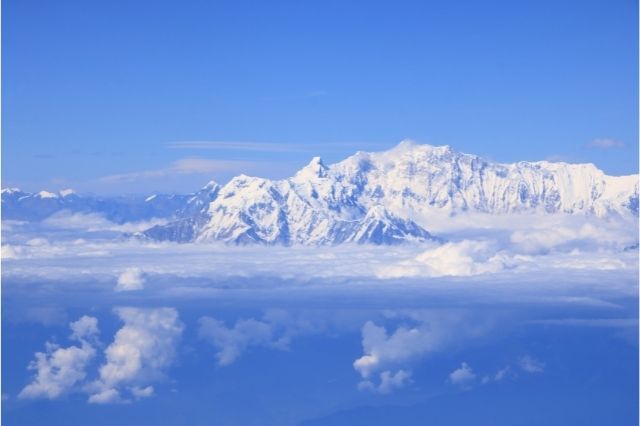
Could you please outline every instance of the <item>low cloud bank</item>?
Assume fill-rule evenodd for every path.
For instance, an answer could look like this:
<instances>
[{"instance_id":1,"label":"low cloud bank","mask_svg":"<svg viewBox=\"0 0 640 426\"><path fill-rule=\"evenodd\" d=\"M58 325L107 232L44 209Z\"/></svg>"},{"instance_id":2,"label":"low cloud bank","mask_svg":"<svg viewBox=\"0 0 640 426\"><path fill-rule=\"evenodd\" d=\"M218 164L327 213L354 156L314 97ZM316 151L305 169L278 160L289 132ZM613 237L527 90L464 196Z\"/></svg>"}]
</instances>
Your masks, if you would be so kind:
<instances>
[{"instance_id":1,"label":"low cloud bank","mask_svg":"<svg viewBox=\"0 0 640 426\"><path fill-rule=\"evenodd\" d=\"M89 233L94 232L107 231L127 233L140 232L157 225L164 225L169 222L165 219L153 219L146 221L127 222L120 224L112 222L99 213L93 213L71 212L66 210L62 210L48 217L41 222L41 227L64 230L72 230Z\"/></svg>"}]
</instances>

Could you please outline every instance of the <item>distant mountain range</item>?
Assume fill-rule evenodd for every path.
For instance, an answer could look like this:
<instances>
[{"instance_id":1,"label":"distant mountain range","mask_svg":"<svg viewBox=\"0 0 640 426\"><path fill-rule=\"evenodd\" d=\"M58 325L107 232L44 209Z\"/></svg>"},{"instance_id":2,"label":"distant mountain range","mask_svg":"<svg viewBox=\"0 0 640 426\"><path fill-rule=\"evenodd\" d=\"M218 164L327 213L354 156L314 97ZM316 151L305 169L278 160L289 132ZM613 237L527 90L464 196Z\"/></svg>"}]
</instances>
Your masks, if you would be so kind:
<instances>
[{"instance_id":1,"label":"distant mountain range","mask_svg":"<svg viewBox=\"0 0 640 426\"><path fill-rule=\"evenodd\" d=\"M223 186L212 181L196 193L185 195L154 195L147 197L123 197L107 198L78 195L71 191L28 193L15 189L2 189L2 219L37 221L62 210L98 213L117 223L167 217L171 222L145 230L139 237L182 242L197 241L222 241L232 243L295 244L325 244L356 243L395 244L410 241L420 242L435 238L418 223L433 214L459 215L468 212L508 215L528 212L543 214L583 214L605 218L612 215L637 217L639 204L638 175L614 177L606 175L592 164L575 164L542 162L495 163L474 155L460 153L447 146L419 145L404 141L389 151L375 153L361 152L328 167L317 157L290 178L278 181L243 175L235 177Z\"/></svg>"}]
</instances>

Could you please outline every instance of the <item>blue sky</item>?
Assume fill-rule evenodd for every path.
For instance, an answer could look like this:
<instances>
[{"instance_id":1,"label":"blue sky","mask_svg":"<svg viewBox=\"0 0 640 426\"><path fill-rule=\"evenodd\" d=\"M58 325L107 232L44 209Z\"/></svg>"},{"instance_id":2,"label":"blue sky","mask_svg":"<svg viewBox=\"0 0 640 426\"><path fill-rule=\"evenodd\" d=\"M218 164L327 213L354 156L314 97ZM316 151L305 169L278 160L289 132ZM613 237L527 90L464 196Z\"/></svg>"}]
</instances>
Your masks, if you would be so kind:
<instances>
[{"instance_id":1,"label":"blue sky","mask_svg":"<svg viewBox=\"0 0 640 426\"><path fill-rule=\"evenodd\" d=\"M212 178L223 181L240 172L271 177L287 177L317 154L329 162L337 161L358 150L382 150L408 138L427 143L452 145L456 149L503 161L555 159L576 162L593 162L612 175L638 172L638 110L637 3L631 0L510 2L506 1L291 2L200 1L108 2L7 0L3 5L3 127L3 186L18 186L29 190L71 188L106 193L194 190Z\"/></svg>"}]
</instances>

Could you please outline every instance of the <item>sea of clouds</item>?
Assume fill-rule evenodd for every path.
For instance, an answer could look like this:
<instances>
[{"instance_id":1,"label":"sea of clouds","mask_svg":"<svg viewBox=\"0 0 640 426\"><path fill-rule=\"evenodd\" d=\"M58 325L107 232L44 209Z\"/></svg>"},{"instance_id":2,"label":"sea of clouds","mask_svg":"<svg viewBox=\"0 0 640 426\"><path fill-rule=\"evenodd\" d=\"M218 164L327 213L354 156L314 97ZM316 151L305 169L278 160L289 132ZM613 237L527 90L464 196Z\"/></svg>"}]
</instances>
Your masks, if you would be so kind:
<instances>
[{"instance_id":1,"label":"sea of clouds","mask_svg":"<svg viewBox=\"0 0 640 426\"><path fill-rule=\"evenodd\" d=\"M225 369L255 350L290 351L294 341L312 336L358 335L362 353L344 361L353 367L353 386L363 392L384 395L415 385L414 366L434 355L530 324L559 327L606 327L632 342L637 325L638 255L638 222L568 217L524 218L490 226L481 221L473 228L460 218L457 229L442 230L446 241L392 246L343 245L332 247L231 246L220 244L183 244L149 241L123 234L147 224L125 224L114 227L97 217L58 216L36 225L20 222L3 222L2 269L4 299L12 302L2 315L11 323L37 323L69 327L68 339L49 340L25 365L31 377L15 396L19 399L58 399L70 394L82 394L90 404L130 403L156 395L156 385L168 380L172 366L179 361L180 346L186 332L192 334L200 347L212 352L211 363ZM545 372L545 361L525 351L482 371L465 358L443 376L443 383L464 390ZM101 333L99 316L88 312L72 317L70 305L99 307L121 323L112 336ZM226 304L253 308L251 315L220 316L215 308L194 310L194 306ZM549 306L567 313L563 316L545 313ZM513 306L524 306L529 314L521 316ZM589 310L589 315L573 315L576 309ZM510 306L508 315L499 307Z\"/></svg>"}]
</instances>

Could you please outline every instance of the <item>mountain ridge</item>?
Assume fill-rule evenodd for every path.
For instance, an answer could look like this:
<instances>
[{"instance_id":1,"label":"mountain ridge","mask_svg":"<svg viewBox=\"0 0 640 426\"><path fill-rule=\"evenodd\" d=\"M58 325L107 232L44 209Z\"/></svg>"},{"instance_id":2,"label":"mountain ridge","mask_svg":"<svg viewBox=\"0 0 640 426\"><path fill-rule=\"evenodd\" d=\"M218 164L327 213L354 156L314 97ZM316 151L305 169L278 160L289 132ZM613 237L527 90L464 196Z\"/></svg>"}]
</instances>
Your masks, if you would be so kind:
<instances>
[{"instance_id":1,"label":"mountain ridge","mask_svg":"<svg viewBox=\"0 0 640 426\"><path fill-rule=\"evenodd\" d=\"M273 180L240 174L222 186L212 181L200 190L189 195L158 195L145 198L147 215L157 213L171 219L170 223L153 227L137 236L156 240L277 244L338 244L348 242L383 244L426 241L436 239L421 224L423 219L435 214L457 215L469 212L508 215L521 213L552 214L582 214L605 218L612 215L638 217L638 175L608 176L592 164L555 163L546 161L507 163L495 163L476 155L457 152L449 146L420 145L404 140L392 149L381 152L359 152L335 164L325 165L320 157L315 157L289 179ZM2 190L3 214L7 200L16 198L16 190ZM60 195L43 197L39 201L51 203L66 198ZM75 193L65 192L69 198L78 197Z\"/></svg>"}]
</instances>

